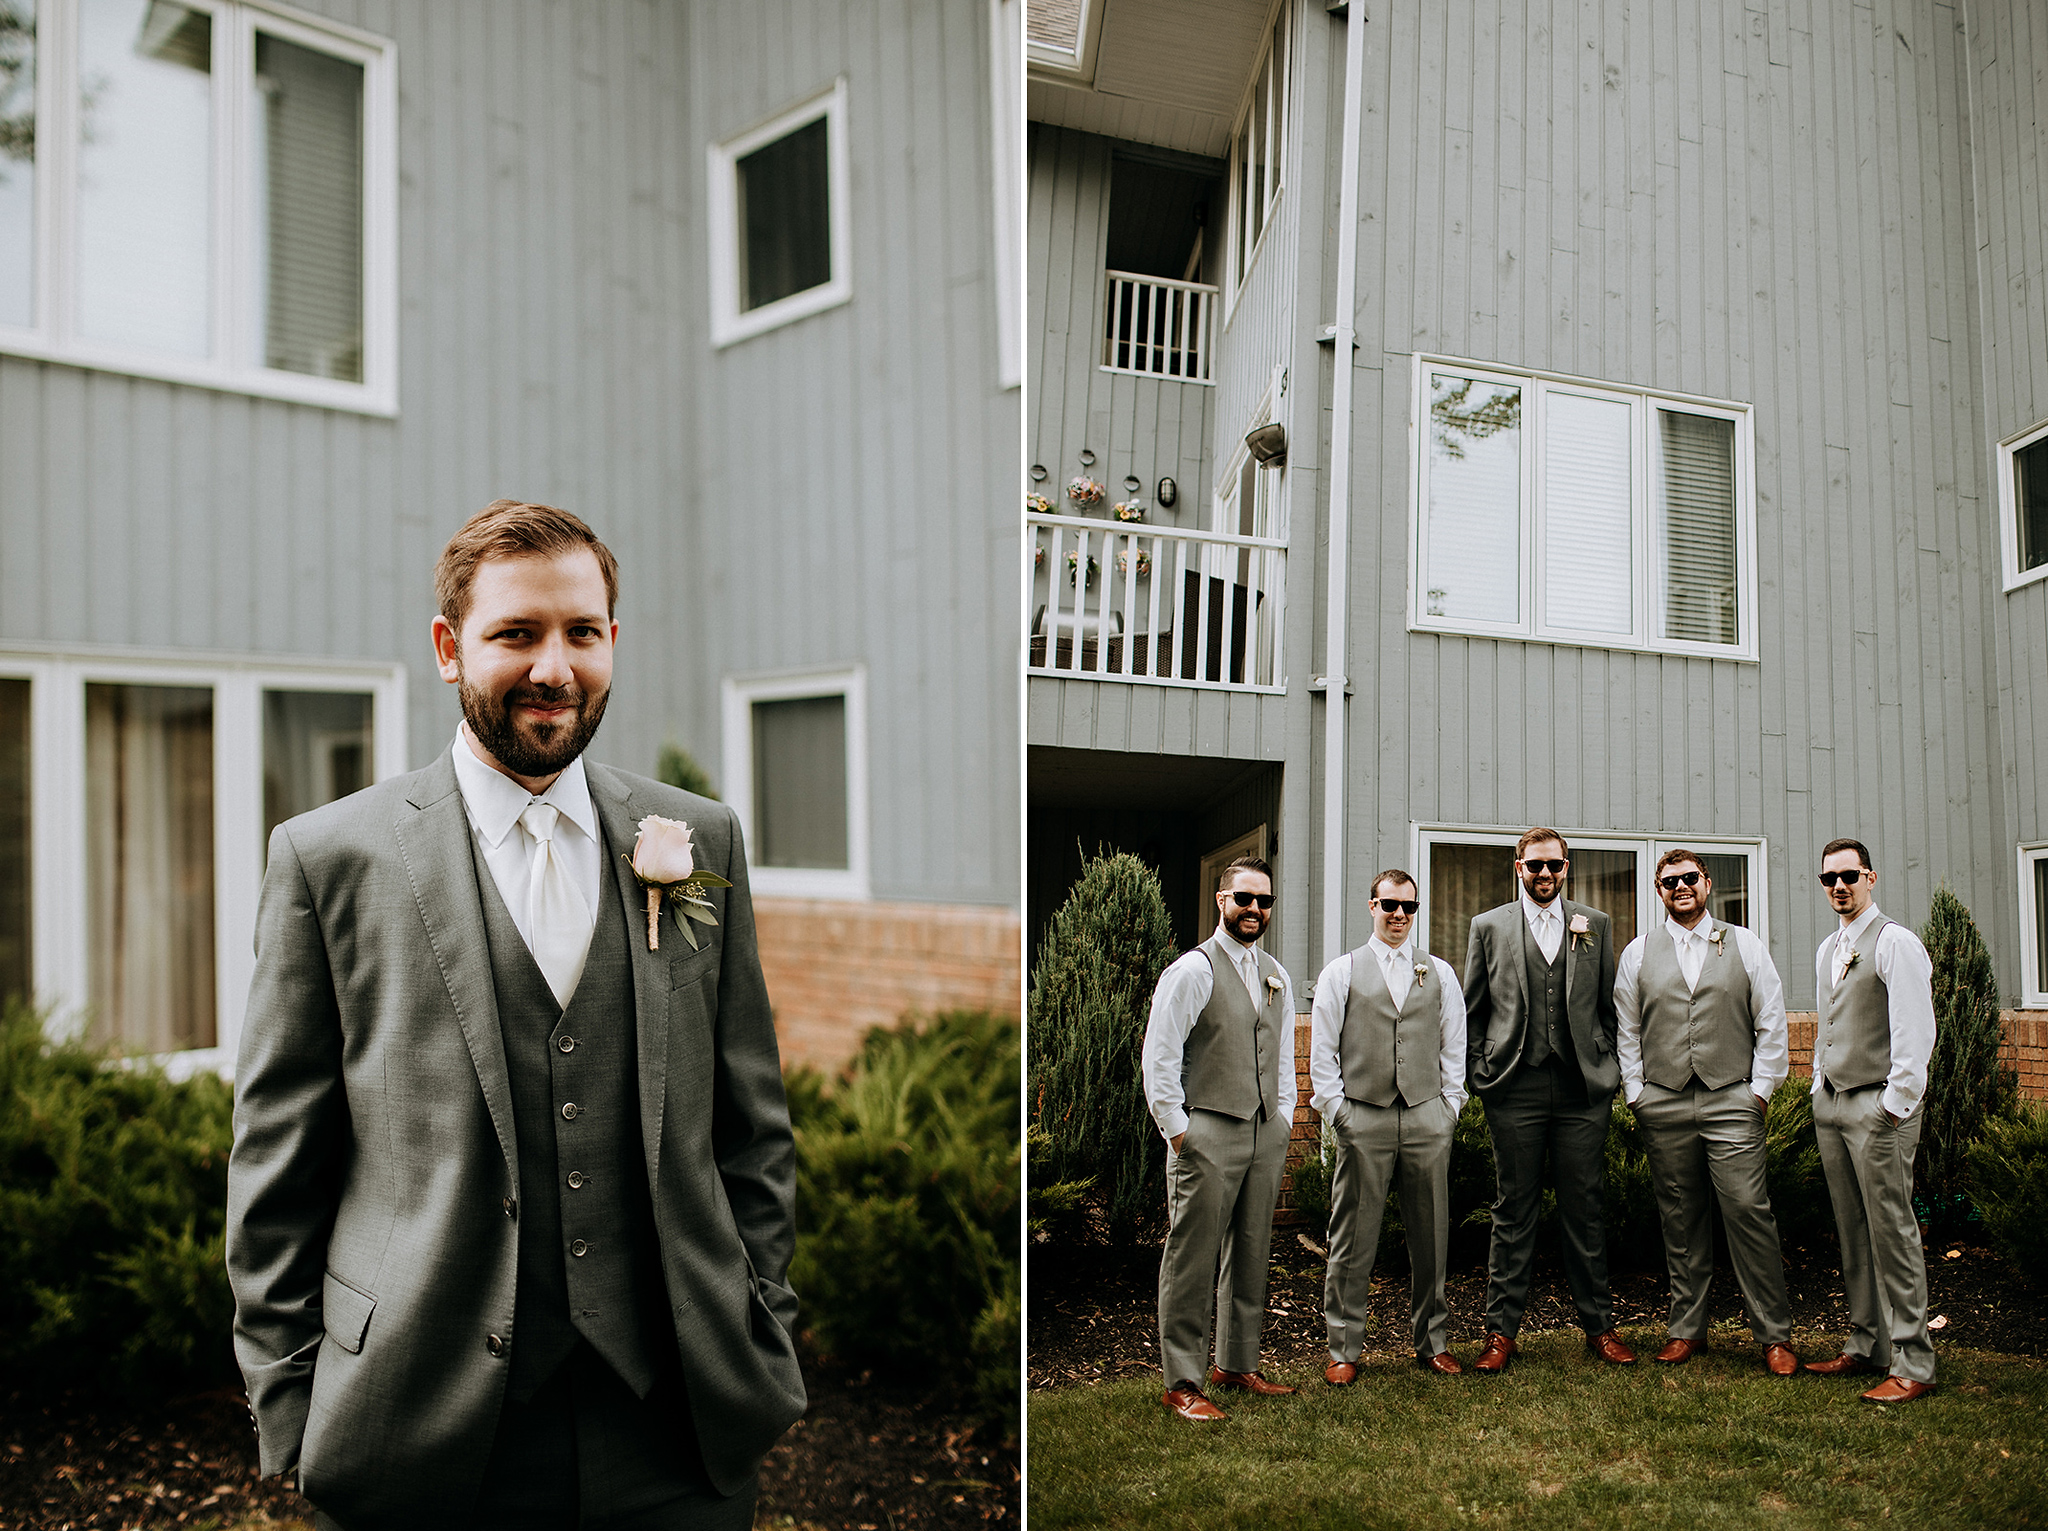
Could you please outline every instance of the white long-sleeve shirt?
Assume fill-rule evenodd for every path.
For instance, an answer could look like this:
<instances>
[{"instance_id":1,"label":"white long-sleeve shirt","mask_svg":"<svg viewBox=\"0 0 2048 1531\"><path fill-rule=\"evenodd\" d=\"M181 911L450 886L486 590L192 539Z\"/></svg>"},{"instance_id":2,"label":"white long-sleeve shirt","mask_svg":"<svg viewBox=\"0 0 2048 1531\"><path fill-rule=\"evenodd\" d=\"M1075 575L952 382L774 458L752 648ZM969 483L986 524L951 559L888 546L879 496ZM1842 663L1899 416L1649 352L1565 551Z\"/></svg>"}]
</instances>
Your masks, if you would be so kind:
<instances>
[{"instance_id":1,"label":"white long-sleeve shirt","mask_svg":"<svg viewBox=\"0 0 2048 1531\"><path fill-rule=\"evenodd\" d=\"M1310 1061L1311 1104L1324 1121L1331 1121L1344 1098L1340 1046L1346 1005L1353 978L1353 953L1346 952L1333 959L1319 974L1313 995ZM1440 1069L1444 1095L1455 1114L1466 1101L1466 1012L1460 980L1449 964L1432 956L1428 959L1439 987ZM1366 944L1397 1008L1406 1002L1414 980L1415 945L1412 937L1399 948L1389 948L1374 934Z\"/></svg>"},{"instance_id":2,"label":"white long-sleeve shirt","mask_svg":"<svg viewBox=\"0 0 2048 1531\"><path fill-rule=\"evenodd\" d=\"M1782 980L1761 941L1748 928L1730 927L1729 938L1747 974L1751 991L1754 1052L1750 1086L1758 1098L1767 1101L1789 1072L1788 1026ZM1618 963L1614 994L1617 1014L1617 1053L1626 1101L1633 1106L1644 1090L1638 984L1646 937L1638 936L1625 948ZM1695 988L1705 960L1712 960L1706 936L1712 925L1706 916L1690 932L1667 915L1664 926L1677 948L1680 966L1689 988Z\"/></svg>"},{"instance_id":3,"label":"white long-sleeve shirt","mask_svg":"<svg viewBox=\"0 0 2048 1531\"><path fill-rule=\"evenodd\" d=\"M1882 1108L1901 1120L1912 1113L1924 1095L1936 1028L1931 993L1931 960L1916 933L1894 921L1877 938L1874 957L1877 976L1886 984L1889 1004L1891 1068L1882 1093ZM1835 985L1845 970L1844 960L1871 922L1885 917L1873 902L1854 922L1823 939L1816 951L1817 1000L1823 1015ZM1814 1062L1813 1091L1818 1094L1824 1082L1817 1049Z\"/></svg>"},{"instance_id":4,"label":"white long-sleeve shirt","mask_svg":"<svg viewBox=\"0 0 2048 1531\"><path fill-rule=\"evenodd\" d=\"M1186 1039L1214 993L1214 972L1205 949L1199 946L1179 956L1162 975L1154 996L1141 1051L1142 1080L1148 1107L1163 1138L1169 1143L1187 1129L1184 1080ZM1279 967L1283 1006L1277 1092L1280 1121L1291 1124L1297 1097L1294 1052L1295 1009L1290 976ZM1246 986L1255 1008L1263 1010L1266 996L1253 961L1253 977ZM1255 952L1257 947L1241 948L1238 958L1240 975L1244 973L1243 955Z\"/></svg>"}]
</instances>

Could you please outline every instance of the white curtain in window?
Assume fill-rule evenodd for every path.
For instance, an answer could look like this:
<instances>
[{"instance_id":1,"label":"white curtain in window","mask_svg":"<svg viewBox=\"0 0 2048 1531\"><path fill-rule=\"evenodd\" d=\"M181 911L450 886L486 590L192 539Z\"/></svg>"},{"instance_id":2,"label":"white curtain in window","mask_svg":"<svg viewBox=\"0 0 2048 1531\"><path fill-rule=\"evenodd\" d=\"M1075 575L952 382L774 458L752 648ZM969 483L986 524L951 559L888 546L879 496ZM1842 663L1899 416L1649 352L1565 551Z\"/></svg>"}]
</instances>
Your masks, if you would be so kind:
<instances>
[{"instance_id":1,"label":"white curtain in window","mask_svg":"<svg viewBox=\"0 0 2048 1531\"><path fill-rule=\"evenodd\" d=\"M1733 420L1659 409L1656 478L1665 543L1665 637L1687 641L1731 644L1737 642L1736 517Z\"/></svg>"},{"instance_id":2,"label":"white curtain in window","mask_svg":"<svg viewBox=\"0 0 2048 1531\"><path fill-rule=\"evenodd\" d=\"M1627 634L1633 631L1631 515L1631 406L1626 403L1551 390L1545 397L1544 484L1545 626L1555 629Z\"/></svg>"}]
</instances>

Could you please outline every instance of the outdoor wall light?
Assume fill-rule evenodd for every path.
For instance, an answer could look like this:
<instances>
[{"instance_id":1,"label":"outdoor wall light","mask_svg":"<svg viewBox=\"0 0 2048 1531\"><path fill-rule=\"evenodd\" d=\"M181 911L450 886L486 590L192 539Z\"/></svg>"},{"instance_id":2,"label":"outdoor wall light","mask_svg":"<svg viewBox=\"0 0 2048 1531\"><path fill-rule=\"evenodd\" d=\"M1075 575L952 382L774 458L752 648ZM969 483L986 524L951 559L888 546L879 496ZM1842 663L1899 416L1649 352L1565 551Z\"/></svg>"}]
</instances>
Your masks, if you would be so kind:
<instances>
[{"instance_id":1,"label":"outdoor wall light","mask_svg":"<svg viewBox=\"0 0 2048 1531\"><path fill-rule=\"evenodd\" d=\"M1034 463L1030 469L1030 476L1033 481L1042 483L1048 477L1048 471L1043 464Z\"/></svg>"},{"instance_id":2,"label":"outdoor wall light","mask_svg":"<svg viewBox=\"0 0 2048 1531\"><path fill-rule=\"evenodd\" d=\"M1142 481L1138 476L1132 474L1126 476L1123 481L1123 485L1127 492L1135 494L1142 488Z\"/></svg>"},{"instance_id":3,"label":"outdoor wall light","mask_svg":"<svg viewBox=\"0 0 2048 1531\"><path fill-rule=\"evenodd\" d=\"M1159 480L1155 495L1158 504L1163 508L1170 508L1177 502L1177 482L1171 477L1163 477Z\"/></svg>"},{"instance_id":4,"label":"outdoor wall light","mask_svg":"<svg viewBox=\"0 0 2048 1531\"><path fill-rule=\"evenodd\" d=\"M1256 427L1243 438L1258 465L1265 466L1284 460L1286 453L1286 436L1283 426L1276 422Z\"/></svg>"},{"instance_id":5,"label":"outdoor wall light","mask_svg":"<svg viewBox=\"0 0 2048 1531\"><path fill-rule=\"evenodd\" d=\"M1092 450L1084 448L1079 454L1078 460L1084 468L1093 466L1096 461L1096 457Z\"/></svg>"}]
</instances>

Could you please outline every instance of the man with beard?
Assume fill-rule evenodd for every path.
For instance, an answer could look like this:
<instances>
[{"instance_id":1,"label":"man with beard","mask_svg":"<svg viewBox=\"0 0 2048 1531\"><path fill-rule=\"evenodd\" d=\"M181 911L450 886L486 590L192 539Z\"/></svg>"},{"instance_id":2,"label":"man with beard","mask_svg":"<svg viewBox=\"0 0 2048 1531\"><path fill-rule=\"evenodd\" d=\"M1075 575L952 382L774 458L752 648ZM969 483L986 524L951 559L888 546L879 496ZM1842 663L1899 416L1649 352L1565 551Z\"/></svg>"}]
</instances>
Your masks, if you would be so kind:
<instances>
[{"instance_id":1,"label":"man with beard","mask_svg":"<svg viewBox=\"0 0 2048 1531\"><path fill-rule=\"evenodd\" d=\"M1142 1046L1142 1076L1148 1107L1167 1145L1169 1229L1160 1266L1158 1297L1165 1407L1188 1421L1216 1421L1228 1417L1202 1391L1202 1380L1257 1396L1283 1396L1296 1390L1264 1378L1258 1367L1273 1215L1281 1185L1297 1093L1293 1049L1294 1007L1289 975L1256 945L1269 920L1273 899L1270 867L1262 858L1240 857L1224 869L1217 894L1218 928L1211 938L1167 967L1156 990ZM1215 1366L1209 1366L1213 1310Z\"/></svg>"},{"instance_id":2,"label":"man with beard","mask_svg":"<svg viewBox=\"0 0 2048 1531\"><path fill-rule=\"evenodd\" d=\"M433 641L440 675L459 688L464 723L430 766L284 823L272 835L258 921L256 966L238 1064L226 1258L236 1299L235 1338L267 1475L295 1470L323 1528L750 1526L760 1457L806 1405L792 1343L793 1150L737 823L725 806L581 759L606 707L616 636L617 562L581 520L556 508L499 500L458 531L438 561ZM716 924L695 924L695 946L643 887L693 878Z\"/></svg>"}]
</instances>

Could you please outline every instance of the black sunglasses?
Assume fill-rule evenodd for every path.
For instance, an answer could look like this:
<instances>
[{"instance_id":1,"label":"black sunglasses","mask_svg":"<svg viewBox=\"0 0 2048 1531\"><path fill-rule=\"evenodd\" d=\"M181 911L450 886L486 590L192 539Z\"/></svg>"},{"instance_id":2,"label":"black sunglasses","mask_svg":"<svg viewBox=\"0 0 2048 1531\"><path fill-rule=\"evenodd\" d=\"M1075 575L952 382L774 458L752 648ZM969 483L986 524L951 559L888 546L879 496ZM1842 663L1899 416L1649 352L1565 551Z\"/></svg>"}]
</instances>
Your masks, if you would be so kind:
<instances>
[{"instance_id":1,"label":"black sunglasses","mask_svg":"<svg viewBox=\"0 0 2048 1531\"><path fill-rule=\"evenodd\" d=\"M1554 875L1562 873L1569 863L1562 859L1540 859L1538 860L1525 860L1520 863L1528 872L1537 873L1547 872Z\"/></svg>"},{"instance_id":2,"label":"black sunglasses","mask_svg":"<svg viewBox=\"0 0 2048 1531\"><path fill-rule=\"evenodd\" d=\"M1372 901L1374 905L1384 912L1391 915L1397 912L1411 916L1415 914L1419 908L1419 902L1414 900L1403 900L1388 898L1380 898Z\"/></svg>"},{"instance_id":3,"label":"black sunglasses","mask_svg":"<svg viewBox=\"0 0 2048 1531\"><path fill-rule=\"evenodd\" d=\"M1260 910L1270 910L1275 897L1271 894L1260 894L1239 890L1231 890L1230 895L1240 909L1250 907L1255 903Z\"/></svg>"},{"instance_id":4,"label":"black sunglasses","mask_svg":"<svg viewBox=\"0 0 2048 1531\"><path fill-rule=\"evenodd\" d=\"M1672 891L1681 886L1690 887L1697 885L1701 875L1698 871L1664 876L1657 879L1660 886L1667 891Z\"/></svg>"},{"instance_id":5,"label":"black sunglasses","mask_svg":"<svg viewBox=\"0 0 2048 1531\"><path fill-rule=\"evenodd\" d=\"M1821 872L1817 878L1824 887L1833 888L1839 882L1845 886L1855 886L1865 874L1866 869L1854 868L1836 872Z\"/></svg>"}]
</instances>

